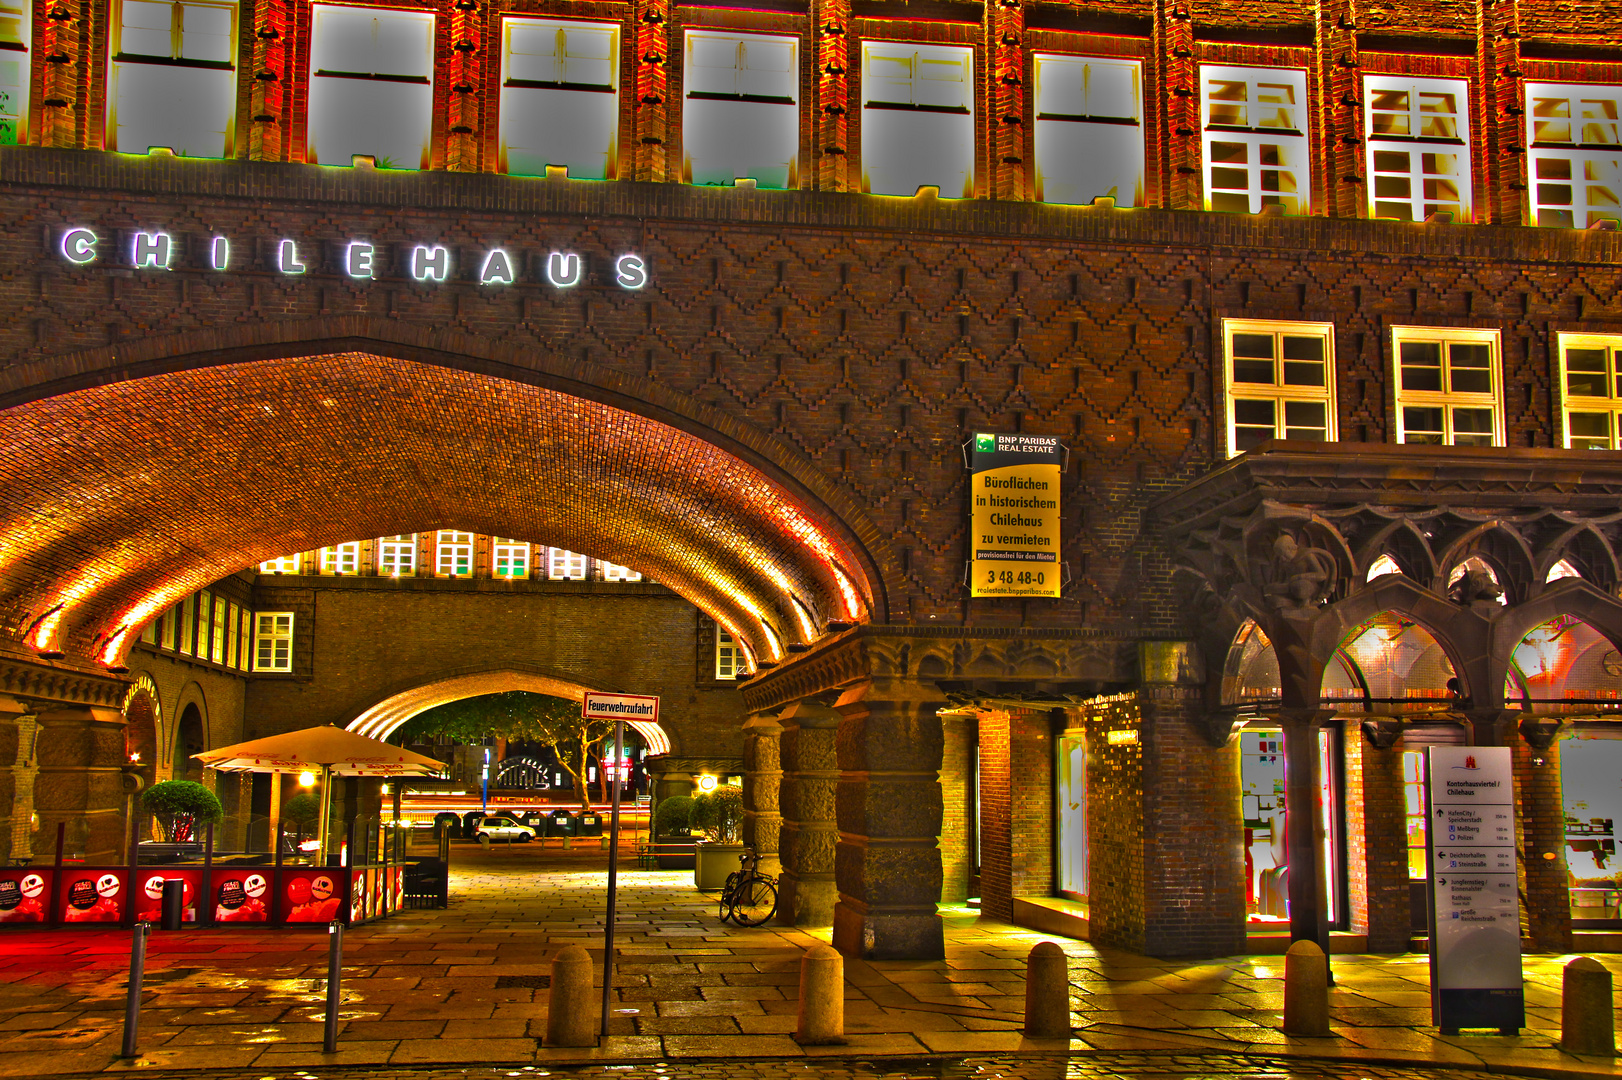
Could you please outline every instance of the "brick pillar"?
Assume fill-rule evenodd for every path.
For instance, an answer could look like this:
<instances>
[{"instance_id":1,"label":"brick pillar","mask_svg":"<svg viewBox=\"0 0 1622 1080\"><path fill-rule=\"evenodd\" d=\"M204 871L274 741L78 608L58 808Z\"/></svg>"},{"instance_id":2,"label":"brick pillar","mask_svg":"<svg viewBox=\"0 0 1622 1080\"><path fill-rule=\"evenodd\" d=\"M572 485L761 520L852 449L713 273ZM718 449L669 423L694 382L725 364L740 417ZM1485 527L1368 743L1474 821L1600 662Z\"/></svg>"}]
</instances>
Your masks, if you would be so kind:
<instances>
[{"instance_id":1,"label":"brick pillar","mask_svg":"<svg viewBox=\"0 0 1622 1080\"><path fill-rule=\"evenodd\" d=\"M969 895L969 881L973 865L970 844L969 802L973 763L969 722L963 715L942 716L943 752L941 779L943 810L940 840L942 863L942 890L940 900L944 903L962 903Z\"/></svg>"},{"instance_id":2,"label":"brick pillar","mask_svg":"<svg viewBox=\"0 0 1622 1080\"><path fill-rule=\"evenodd\" d=\"M636 20L633 62L636 99L633 106L635 120L632 159L620 173L619 178L655 182L680 181L680 162L669 160L667 120L669 108L668 66L670 0L637 0L634 11Z\"/></svg>"},{"instance_id":3,"label":"brick pillar","mask_svg":"<svg viewBox=\"0 0 1622 1080\"><path fill-rule=\"evenodd\" d=\"M811 161L815 163L815 186L819 191L859 191L860 179L849 153L850 114L852 109L849 70L852 63L859 63L850 43L850 0L813 0L812 10L815 83L814 110L810 141Z\"/></svg>"},{"instance_id":4,"label":"brick pillar","mask_svg":"<svg viewBox=\"0 0 1622 1080\"><path fill-rule=\"evenodd\" d=\"M1319 211L1329 216L1351 218L1364 217L1367 187L1364 157L1362 91L1353 0L1320 0L1317 6L1317 74L1319 90L1319 130L1322 134L1322 152L1314 154L1319 160L1318 171L1325 195Z\"/></svg>"},{"instance_id":5,"label":"brick pillar","mask_svg":"<svg viewBox=\"0 0 1622 1080\"><path fill-rule=\"evenodd\" d=\"M838 733L839 780L837 798L839 838L836 861L839 898L834 914L833 945L845 954L868 959L941 959L944 955L943 927L936 909L943 879L938 839L943 815L939 774L942 758L942 726L936 711L945 698L931 684L877 678L846 690L835 706L842 717Z\"/></svg>"},{"instance_id":6,"label":"brick pillar","mask_svg":"<svg viewBox=\"0 0 1622 1080\"><path fill-rule=\"evenodd\" d=\"M1407 952L1411 937L1410 894L1406 836L1406 819L1402 767L1402 745L1389 725L1375 720L1373 737L1350 720L1344 735L1344 749L1347 853L1352 932L1366 934L1370 953Z\"/></svg>"},{"instance_id":7,"label":"brick pillar","mask_svg":"<svg viewBox=\"0 0 1622 1080\"><path fill-rule=\"evenodd\" d=\"M790 705L779 717L782 778L780 793L781 830L778 850L783 871L779 883L778 923L805 927L824 927L833 924L836 895L835 878L835 798L839 775L836 748L839 713L807 699Z\"/></svg>"},{"instance_id":8,"label":"brick pillar","mask_svg":"<svg viewBox=\"0 0 1622 1080\"><path fill-rule=\"evenodd\" d=\"M40 713L34 802L41 821L34 855L48 855L54 846L58 823L68 822L70 842L81 824L89 831L81 834L86 862L119 862L123 830L124 799L121 767L124 761L124 734L121 714L114 710L90 707L57 707Z\"/></svg>"},{"instance_id":9,"label":"brick pillar","mask_svg":"<svg viewBox=\"0 0 1622 1080\"><path fill-rule=\"evenodd\" d=\"M13 860L28 858L33 854L34 832L33 827L35 774L37 766L36 741L38 726L36 713L28 704L7 702L10 709L22 710L0 715L0 806L9 807L9 817L0 823L0 853Z\"/></svg>"},{"instance_id":10,"label":"brick pillar","mask_svg":"<svg viewBox=\"0 0 1622 1080\"><path fill-rule=\"evenodd\" d=\"M1087 737L1086 804L1088 844L1088 884L1090 936L1095 944L1144 953L1145 906L1145 861L1142 714L1140 693L1109 696L1081 703L1077 710L1083 720Z\"/></svg>"},{"instance_id":11,"label":"brick pillar","mask_svg":"<svg viewBox=\"0 0 1622 1080\"><path fill-rule=\"evenodd\" d=\"M1029 60L1023 44L1025 36L1025 7L1019 4L992 3L985 7L986 46L983 55L989 58L986 98L985 124L989 127L991 152L988 171L990 196L997 199L1026 200L1032 198L1030 178L1034 173L1027 164L1026 123L1032 112L1027 101L1026 85Z\"/></svg>"},{"instance_id":12,"label":"brick pillar","mask_svg":"<svg viewBox=\"0 0 1622 1080\"><path fill-rule=\"evenodd\" d=\"M1003 710L988 710L979 714L979 828L981 880L981 911L987 915L1006 921L1012 921L1012 843L1010 714Z\"/></svg>"},{"instance_id":13,"label":"brick pillar","mask_svg":"<svg viewBox=\"0 0 1622 1080\"><path fill-rule=\"evenodd\" d=\"M1205 715L1202 697L1203 675L1195 646L1184 642L1146 642L1139 645L1144 684L1140 695L1142 755L1144 902L1143 950L1154 956L1222 956L1245 951L1245 883L1237 738L1216 749L1206 740L1198 722Z\"/></svg>"},{"instance_id":14,"label":"brick pillar","mask_svg":"<svg viewBox=\"0 0 1622 1080\"><path fill-rule=\"evenodd\" d=\"M1155 6L1154 51L1159 63L1150 67L1159 71L1149 89L1158 104L1156 128L1150 132L1149 153L1157 153L1161 168L1146 170L1151 184L1159 173L1160 191L1146 190L1146 205L1175 209L1203 209L1203 185L1201 177L1200 100L1192 19L1187 5L1169 0L1158 0Z\"/></svg>"},{"instance_id":15,"label":"brick pillar","mask_svg":"<svg viewBox=\"0 0 1622 1080\"><path fill-rule=\"evenodd\" d=\"M782 729L775 716L767 713L751 715L744 726L743 843L758 853L760 871L774 877L782 873L779 851L781 820L779 797L782 778L780 763L780 740Z\"/></svg>"},{"instance_id":16,"label":"brick pillar","mask_svg":"<svg viewBox=\"0 0 1622 1080\"><path fill-rule=\"evenodd\" d=\"M1046 713L1010 713L999 710L980 714L981 864L982 912L1012 922L1014 897L1045 896L1053 894L1053 756L1051 726Z\"/></svg>"},{"instance_id":17,"label":"brick pillar","mask_svg":"<svg viewBox=\"0 0 1622 1080\"><path fill-rule=\"evenodd\" d=\"M1524 878L1523 887L1526 910L1526 928L1534 950L1561 953L1572 952L1573 944L1570 908L1569 873L1565 857L1565 828L1560 763L1561 743L1553 738L1555 728L1551 725L1542 731L1532 727L1530 740L1524 736L1511 741L1515 779L1520 815L1519 830Z\"/></svg>"}]
</instances>

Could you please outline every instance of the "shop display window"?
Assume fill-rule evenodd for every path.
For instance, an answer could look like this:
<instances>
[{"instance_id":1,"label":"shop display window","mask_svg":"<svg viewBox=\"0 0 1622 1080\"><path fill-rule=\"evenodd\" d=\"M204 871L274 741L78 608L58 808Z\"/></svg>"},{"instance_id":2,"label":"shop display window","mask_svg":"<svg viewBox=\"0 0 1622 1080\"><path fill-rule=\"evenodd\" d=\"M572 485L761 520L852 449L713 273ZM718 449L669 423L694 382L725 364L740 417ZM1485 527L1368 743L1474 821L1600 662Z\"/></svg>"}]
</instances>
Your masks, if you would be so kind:
<instances>
[{"instance_id":1,"label":"shop display window","mask_svg":"<svg viewBox=\"0 0 1622 1080\"><path fill-rule=\"evenodd\" d=\"M1418 751L1405 751L1402 755L1406 844L1408 855L1408 875L1411 881L1427 879L1427 855L1426 850L1427 822L1425 803L1424 753Z\"/></svg>"},{"instance_id":2,"label":"shop display window","mask_svg":"<svg viewBox=\"0 0 1622 1080\"><path fill-rule=\"evenodd\" d=\"M165 147L180 156L222 158L232 156L236 107L237 4L220 2L120 0L115 4L110 52L107 133L109 149L143 155L152 147Z\"/></svg>"},{"instance_id":3,"label":"shop display window","mask_svg":"<svg viewBox=\"0 0 1622 1080\"><path fill-rule=\"evenodd\" d=\"M1037 199L1048 202L1087 205L1099 197L1111 198L1117 207L1143 206L1145 145L1141 85L1142 64L1137 61L1040 54L1033 56L1035 83L1035 139Z\"/></svg>"},{"instance_id":4,"label":"shop display window","mask_svg":"<svg viewBox=\"0 0 1622 1080\"><path fill-rule=\"evenodd\" d=\"M509 17L504 19L500 111L500 168L517 175L544 175L547 166L563 166L572 179L612 179L616 176L619 134L618 81L620 30L615 24Z\"/></svg>"},{"instance_id":5,"label":"shop display window","mask_svg":"<svg viewBox=\"0 0 1622 1080\"><path fill-rule=\"evenodd\" d=\"M697 185L731 185L738 179L753 178L759 187L783 189L797 186L799 135L798 83L800 79L797 38L704 30L687 30L685 48L682 142L684 180Z\"/></svg>"},{"instance_id":6,"label":"shop display window","mask_svg":"<svg viewBox=\"0 0 1622 1080\"><path fill-rule=\"evenodd\" d=\"M1066 731L1056 740L1058 791L1058 893L1069 899L1084 901L1089 897L1089 882L1087 814L1087 759L1085 739L1081 732Z\"/></svg>"},{"instance_id":7,"label":"shop display window","mask_svg":"<svg viewBox=\"0 0 1622 1080\"><path fill-rule=\"evenodd\" d=\"M1241 792L1247 898L1247 922L1259 927L1289 921L1288 890L1288 824L1286 804L1288 784L1284 735L1280 729L1248 728L1241 732ZM1324 903L1332 926L1340 923L1342 906L1343 843L1339 730L1331 726L1318 729L1318 789L1315 801L1316 827L1324 837Z\"/></svg>"},{"instance_id":8,"label":"shop display window","mask_svg":"<svg viewBox=\"0 0 1622 1080\"><path fill-rule=\"evenodd\" d=\"M413 169L428 168L433 88L433 15L422 12L318 4L313 6L309 94L308 161L320 164L350 167L357 156L370 157L377 168Z\"/></svg>"},{"instance_id":9,"label":"shop display window","mask_svg":"<svg viewBox=\"0 0 1622 1080\"><path fill-rule=\"evenodd\" d=\"M935 186L944 198L972 198L974 181L973 50L967 47L918 45L893 42L865 42L862 47L862 166L865 190L874 194L912 196L923 186Z\"/></svg>"},{"instance_id":10,"label":"shop display window","mask_svg":"<svg viewBox=\"0 0 1622 1080\"><path fill-rule=\"evenodd\" d=\"M30 73L32 3L28 0L0 0L0 145L16 145L26 142Z\"/></svg>"},{"instance_id":11,"label":"shop display window","mask_svg":"<svg viewBox=\"0 0 1622 1080\"><path fill-rule=\"evenodd\" d=\"M1565 857L1569 875L1571 914L1574 925L1622 925L1622 871L1617 862L1616 823L1622 820L1622 738L1609 737L1620 733L1595 725L1583 725L1574 737L1562 742L1560 758L1565 827Z\"/></svg>"}]
</instances>

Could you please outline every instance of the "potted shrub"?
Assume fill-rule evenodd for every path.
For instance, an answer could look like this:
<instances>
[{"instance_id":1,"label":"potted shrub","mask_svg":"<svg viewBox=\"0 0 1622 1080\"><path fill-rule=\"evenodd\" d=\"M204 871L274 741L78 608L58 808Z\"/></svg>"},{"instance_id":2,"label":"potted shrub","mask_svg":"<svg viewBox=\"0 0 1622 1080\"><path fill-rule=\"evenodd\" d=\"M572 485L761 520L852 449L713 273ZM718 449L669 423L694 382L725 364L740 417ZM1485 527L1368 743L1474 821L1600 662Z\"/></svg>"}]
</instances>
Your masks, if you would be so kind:
<instances>
[{"instance_id":1,"label":"potted shrub","mask_svg":"<svg viewBox=\"0 0 1622 1080\"><path fill-rule=\"evenodd\" d=\"M305 840L307 830L312 836L318 829L318 822L321 806L319 797L313 794L303 793L287 799L281 810L280 818L290 826L295 835L294 850Z\"/></svg>"},{"instance_id":2,"label":"potted shrub","mask_svg":"<svg viewBox=\"0 0 1622 1080\"><path fill-rule=\"evenodd\" d=\"M687 845L690 841L691 820L694 800L686 796L672 796L660 800L655 810L653 825L654 842L656 846L658 865L660 869L692 869L694 865L694 856L684 850L676 851L668 849L666 845Z\"/></svg>"},{"instance_id":3,"label":"potted shrub","mask_svg":"<svg viewBox=\"0 0 1622 1080\"><path fill-rule=\"evenodd\" d=\"M200 783L182 780L172 780L156 783L141 794L141 807L156 818L162 826L167 840L171 843L197 842L198 828L204 824L220 821L223 817L223 807L214 793Z\"/></svg>"},{"instance_id":4,"label":"potted shrub","mask_svg":"<svg viewBox=\"0 0 1622 1080\"><path fill-rule=\"evenodd\" d=\"M703 833L705 838L695 846L694 884L702 891L720 891L729 873L739 868L739 858L742 853L741 830L743 813L741 788L730 785L722 785L709 792L701 793L693 800L692 828Z\"/></svg>"}]
</instances>

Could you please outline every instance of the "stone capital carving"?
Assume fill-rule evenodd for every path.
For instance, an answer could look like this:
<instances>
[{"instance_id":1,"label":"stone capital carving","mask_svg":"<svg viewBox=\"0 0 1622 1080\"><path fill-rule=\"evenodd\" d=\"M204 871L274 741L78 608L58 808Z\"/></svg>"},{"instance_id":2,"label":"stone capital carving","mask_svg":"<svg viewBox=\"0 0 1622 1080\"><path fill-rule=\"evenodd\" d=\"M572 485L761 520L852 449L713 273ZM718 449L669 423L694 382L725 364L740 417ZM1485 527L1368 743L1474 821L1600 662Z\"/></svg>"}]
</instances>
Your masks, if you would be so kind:
<instances>
[{"instance_id":1,"label":"stone capital carving","mask_svg":"<svg viewBox=\"0 0 1622 1080\"><path fill-rule=\"evenodd\" d=\"M1390 750L1402 735L1404 726L1401 718L1385 717L1377 717L1363 720L1360 725L1362 733L1369 744L1380 750Z\"/></svg>"},{"instance_id":2,"label":"stone capital carving","mask_svg":"<svg viewBox=\"0 0 1622 1080\"><path fill-rule=\"evenodd\" d=\"M1531 716L1525 716L1519 722L1518 731L1529 746L1538 751L1546 751L1553 744L1565 722L1563 718L1542 718Z\"/></svg>"}]
</instances>

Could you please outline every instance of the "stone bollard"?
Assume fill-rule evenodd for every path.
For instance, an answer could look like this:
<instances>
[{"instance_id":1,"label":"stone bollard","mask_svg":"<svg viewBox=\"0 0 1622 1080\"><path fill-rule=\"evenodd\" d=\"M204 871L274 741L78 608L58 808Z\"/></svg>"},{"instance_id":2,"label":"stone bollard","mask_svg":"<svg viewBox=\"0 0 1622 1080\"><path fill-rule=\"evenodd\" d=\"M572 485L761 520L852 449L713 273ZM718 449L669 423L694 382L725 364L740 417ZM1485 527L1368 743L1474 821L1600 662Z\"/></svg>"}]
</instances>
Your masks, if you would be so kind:
<instances>
[{"instance_id":1,"label":"stone bollard","mask_svg":"<svg viewBox=\"0 0 1622 1080\"><path fill-rule=\"evenodd\" d=\"M589 954L582 946L572 945L559 950L552 961L545 1045L552 1047L589 1047L597 1045L598 1016L593 1003L593 966Z\"/></svg>"},{"instance_id":2,"label":"stone bollard","mask_svg":"<svg viewBox=\"0 0 1622 1080\"><path fill-rule=\"evenodd\" d=\"M1563 968L1562 1002L1562 1030L1561 1049L1570 1054L1607 1057L1616 1055L1613 1003L1613 981L1610 971L1591 957L1579 956L1568 962Z\"/></svg>"},{"instance_id":3,"label":"stone bollard","mask_svg":"<svg viewBox=\"0 0 1622 1080\"><path fill-rule=\"evenodd\" d=\"M802 955L797 1026L794 1038L800 1045L839 1045L847 1043L844 1034L844 987L842 955L829 945L817 944Z\"/></svg>"},{"instance_id":4,"label":"stone bollard","mask_svg":"<svg viewBox=\"0 0 1622 1080\"><path fill-rule=\"evenodd\" d=\"M1068 965L1067 957L1060 946L1052 942L1042 942L1034 946L1027 959L1025 994L1025 1020L1024 1033L1027 1038L1069 1038L1071 1034Z\"/></svg>"},{"instance_id":5,"label":"stone bollard","mask_svg":"<svg viewBox=\"0 0 1622 1080\"><path fill-rule=\"evenodd\" d=\"M1330 1035L1328 1008L1328 968L1325 955L1321 947L1313 941L1301 940L1290 945L1285 957L1285 986L1283 1030L1286 1034L1314 1036Z\"/></svg>"}]
</instances>

